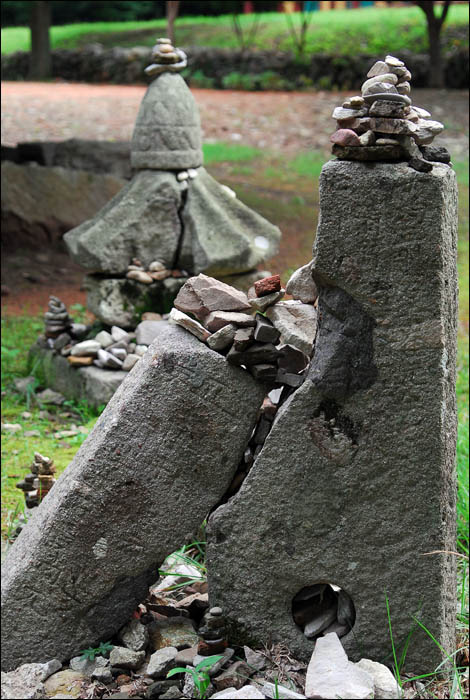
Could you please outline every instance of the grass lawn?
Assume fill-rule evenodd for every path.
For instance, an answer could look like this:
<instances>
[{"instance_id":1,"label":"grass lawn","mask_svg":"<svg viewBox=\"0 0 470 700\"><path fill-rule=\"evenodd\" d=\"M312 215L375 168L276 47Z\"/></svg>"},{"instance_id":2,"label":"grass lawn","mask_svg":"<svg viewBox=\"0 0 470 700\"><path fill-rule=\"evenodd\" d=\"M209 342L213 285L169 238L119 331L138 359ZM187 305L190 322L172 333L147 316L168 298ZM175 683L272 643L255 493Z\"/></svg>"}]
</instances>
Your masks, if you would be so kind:
<instances>
[{"instance_id":1,"label":"grass lawn","mask_svg":"<svg viewBox=\"0 0 470 700\"><path fill-rule=\"evenodd\" d=\"M417 53L425 53L427 49L426 27L424 14L417 6L395 8L369 8L312 13L312 19L307 35L307 52L322 52L346 55L350 53L362 53L379 56L411 49ZM51 42L53 48L76 48L92 42L98 42L110 47L119 46L153 45L157 34L165 34L166 24L164 19L150 21L132 22L86 23L51 27ZM230 14L217 17L181 17L177 19L175 31L176 44L183 46L200 45L215 47L238 48ZM292 50L292 39L288 29L285 16L281 13L266 13L257 15L257 30L251 45L257 48L283 50ZM443 32L443 46L445 51L460 47L468 47L468 7L464 5L451 5ZM29 29L24 27L2 28L2 53L30 49ZM247 34L254 23L253 16L241 15L240 22ZM298 24L299 16L294 14L293 22Z\"/></svg>"}]
</instances>

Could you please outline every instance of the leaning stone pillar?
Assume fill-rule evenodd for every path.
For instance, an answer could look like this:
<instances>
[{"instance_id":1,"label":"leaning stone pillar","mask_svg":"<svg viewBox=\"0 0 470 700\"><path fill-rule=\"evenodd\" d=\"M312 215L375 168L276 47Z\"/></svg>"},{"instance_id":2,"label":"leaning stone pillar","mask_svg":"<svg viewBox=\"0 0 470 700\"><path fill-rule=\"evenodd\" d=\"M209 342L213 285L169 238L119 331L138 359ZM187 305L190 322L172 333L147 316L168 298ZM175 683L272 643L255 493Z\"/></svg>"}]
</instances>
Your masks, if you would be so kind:
<instances>
[{"instance_id":1,"label":"leaning stone pillar","mask_svg":"<svg viewBox=\"0 0 470 700\"><path fill-rule=\"evenodd\" d=\"M256 643L284 642L296 656L308 659L315 644L292 619L293 598L315 584L330 583L346 592L346 629L338 632L350 659L366 658L393 663L385 599L389 601L394 641L400 654L409 640L405 666L416 671L434 670L444 656L413 618L423 623L448 653L455 649L456 558L446 552L455 550L455 454L456 432L455 381L457 304L456 249L457 196L455 175L448 165L436 163L430 173L417 172L404 163L373 163L330 161L323 168L320 181L321 214L314 250L313 275L319 289L319 329L308 378L281 409L257 461L236 496L212 514L209 524L209 565L211 603L221 605L228 614L233 637Z\"/></svg>"}]
</instances>

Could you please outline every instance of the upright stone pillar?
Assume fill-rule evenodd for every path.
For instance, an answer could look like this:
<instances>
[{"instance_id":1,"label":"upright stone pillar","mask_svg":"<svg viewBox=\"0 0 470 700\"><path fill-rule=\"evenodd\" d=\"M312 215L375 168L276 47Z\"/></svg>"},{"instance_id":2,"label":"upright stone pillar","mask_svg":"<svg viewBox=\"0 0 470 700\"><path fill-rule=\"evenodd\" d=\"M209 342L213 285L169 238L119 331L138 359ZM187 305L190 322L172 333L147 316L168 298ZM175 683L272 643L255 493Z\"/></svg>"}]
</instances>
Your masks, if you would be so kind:
<instances>
[{"instance_id":1,"label":"upright stone pillar","mask_svg":"<svg viewBox=\"0 0 470 700\"><path fill-rule=\"evenodd\" d=\"M320 180L321 215L314 250L313 275L319 289L319 330L307 380L284 404L256 462L237 495L214 512L209 521L208 563L211 604L221 605L229 617L233 643L240 638L253 643L282 642L298 657L308 659L315 644L292 619L293 597L316 583L329 583L342 589L354 604L346 612L348 630L337 631L349 656L393 663L386 604L388 599L394 641L400 654L409 639L405 666L414 671L432 671L443 659L442 651L414 621L419 619L448 653L454 648L456 573L455 557L445 552L455 550L455 454L456 432L455 379L457 304L456 249L457 196L455 175L449 165L434 163L431 173L420 173L403 163L373 163L330 161L324 166Z\"/></svg>"}]
</instances>

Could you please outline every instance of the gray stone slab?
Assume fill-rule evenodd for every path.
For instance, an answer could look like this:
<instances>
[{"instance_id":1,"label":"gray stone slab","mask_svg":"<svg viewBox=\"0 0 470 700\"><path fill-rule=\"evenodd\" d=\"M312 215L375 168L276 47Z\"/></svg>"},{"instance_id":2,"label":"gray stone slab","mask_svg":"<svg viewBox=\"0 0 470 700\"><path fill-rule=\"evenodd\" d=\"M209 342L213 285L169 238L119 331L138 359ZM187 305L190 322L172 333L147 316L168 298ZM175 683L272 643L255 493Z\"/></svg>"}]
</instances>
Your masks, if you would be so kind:
<instances>
[{"instance_id":1,"label":"gray stone slab","mask_svg":"<svg viewBox=\"0 0 470 700\"><path fill-rule=\"evenodd\" d=\"M268 641L285 643L296 658L309 659L314 645L292 621L292 599L303 587L326 581L345 589L355 605L356 619L352 632L340 639L351 659L387 660L391 652L385 595L389 598L395 642L400 653L416 613L447 652L455 648L456 557L449 555L422 556L428 551L455 551L455 441L456 437L455 374L457 313L456 251L457 194L454 173L449 166L436 164L430 174L417 173L405 164L375 164L331 161L324 166L320 181L321 218L314 249L314 277L319 290L319 332L307 379L280 409L262 450L237 495L210 516L208 554L210 602L226 611L233 641L259 645ZM433 671L442 660L441 651L419 627L411 638L405 665L414 672Z\"/></svg>"},{"instance_id":2,"label":"gray stone slab","mask_svg":"<svg viewBox=\"0 0 470 700\"><path fill-rule=\"evenodd\" d=\"M243 203L237 198L231 197L223 186L210 176L204 168L199 168L198 177L192 180L187 191L187 199L182 214L184 237L178 262L179 268L189 270L196 275L202 272L207 275L223 279L233 274L251 271L261 263L271 258L277 253L281 234L279 229Z\"/></svg>"},{"instance_id":3,"label":"gray stone slab","mask_svg":"<svg viewBox=\"0 0 470 700\"><path fill-rule=\"evenodd\" d=\"M9 551L2 569L2 665L6 671L30 660L67 659L101 640L108 640L126 623L157 577L157 569L165 557L193 535L210 509L219 501L230 484L254 426L265 391L244 370L230 366L225 359L181 329L162 322L162 332L116 392L82 447L35 513Z\"/></svg>"},{"instance_id":4,"label":"gray stone slab","mask_svg":"<svg viewBox=\"0 0 470 700\"><path fill-rule=\"evenodd\" d=\"M181 224L178 211L182 203L182 184L177 181L174 173L162 171L141 170L94 217L68 232L63 238L73 260L90 272L123 275L127 272L127 267L133 258L137 256L145 267L157 259L163 262L168 268L172 268L181 232Z\"/></svg>"},{"instance_id":5,"label":"gray stone slab","mask_svg":"<svg viewBox=\"0 0 470 700\"><path fill-rule=\"evenodd\" d=\"M76 368L71 366L65 357L55 354L50 350L42 348L36 344L30 349L29 358L29 365L44 384L59 392L68 399L85 399L92 405L96 407L108 403L116 390L126 377L128 372L107 370L94 366Z\"/></svg>"}]
</instances>

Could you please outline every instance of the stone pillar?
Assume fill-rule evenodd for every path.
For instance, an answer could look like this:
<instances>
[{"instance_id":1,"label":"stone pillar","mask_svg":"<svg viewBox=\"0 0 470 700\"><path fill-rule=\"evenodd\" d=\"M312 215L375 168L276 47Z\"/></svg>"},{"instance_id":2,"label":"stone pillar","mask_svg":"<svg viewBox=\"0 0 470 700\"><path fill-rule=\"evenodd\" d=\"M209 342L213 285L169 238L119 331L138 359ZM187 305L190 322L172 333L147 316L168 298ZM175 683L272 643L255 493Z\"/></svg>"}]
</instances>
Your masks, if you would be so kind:
<instances>
[{"instance_id":1,"label":"stone pillar","mask_svg":"<svg viewBox=\"0 0 470 700\"><path fill-rule=\"evenodd\" d=\"M214 512L209 521L208 563L211 604L223 606L232 629L231 644L243 639L251 643L282 642L298 657L308 659L314 646L292 619L292 599L302 588L328 581L344 590L354 602L354 627L340 639L352 661L362 657L393 664L385 598L390 604L393 636L399 653L412 630L405 666L414 672L432 671L444 658L440 650L412 620L416 615L448 653L455 648L456 557L428 552L455 550L455 454L456 432L455 381L457 309L456 246L457 195L455 174L449 166L437 163L428 174L416 172L405 163L390 164L330 161L324 166L320 180L321 215L314 250L314 278L319 288L319 330L307 380L284 404L252 470L234 498Z\"/></svg>"}]
</instances>

